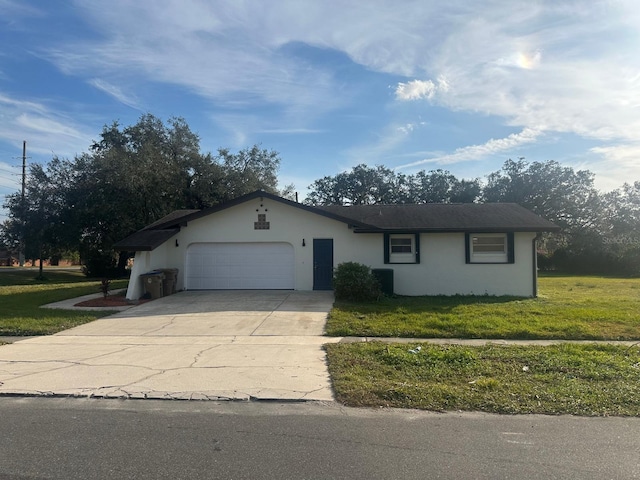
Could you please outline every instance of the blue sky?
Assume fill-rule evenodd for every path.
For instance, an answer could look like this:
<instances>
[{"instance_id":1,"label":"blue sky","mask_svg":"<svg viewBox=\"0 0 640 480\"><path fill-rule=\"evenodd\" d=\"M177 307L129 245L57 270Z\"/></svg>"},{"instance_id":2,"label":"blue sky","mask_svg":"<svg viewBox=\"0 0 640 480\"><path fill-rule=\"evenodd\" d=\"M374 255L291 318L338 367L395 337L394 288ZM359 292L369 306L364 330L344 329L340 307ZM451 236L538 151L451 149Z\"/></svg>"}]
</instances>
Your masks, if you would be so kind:
<instances>
[{"instance_id":1,"label":"blue sky","mask_svg":"<svg viewBox=\"0 0 640 480\"><path fill-rule=\"evenodd\" d=\"M303 197L313 180L351 168L357 164L384 165L405 173L442 168L461 178L477 178L499 169L506 159L524 157L530 161L555 160L578 169L591 169L599 189L610 190L640 178L640 7L637 0L446 1L344 0L305 1L127 0L0 0L0 198L19 189L19 167L23 140L27 141L29 162L45 163L54 155L69 158L86 151L106 123L134 124L143 112L163 118L182 116L200 137L203 152L225 147L235 150L258 143L281 154L280 185L294 183Z\"/></svg>"}]
</instances>

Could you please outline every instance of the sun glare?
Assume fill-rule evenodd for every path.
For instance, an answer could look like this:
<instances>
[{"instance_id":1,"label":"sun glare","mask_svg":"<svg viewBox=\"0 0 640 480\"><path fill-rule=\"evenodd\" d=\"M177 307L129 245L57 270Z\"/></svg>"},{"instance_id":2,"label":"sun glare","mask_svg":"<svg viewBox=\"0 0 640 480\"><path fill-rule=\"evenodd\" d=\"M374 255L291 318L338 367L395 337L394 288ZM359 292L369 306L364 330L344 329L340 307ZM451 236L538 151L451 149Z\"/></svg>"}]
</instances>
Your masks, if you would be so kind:
<instances>
[{"instance_id":1,"label":"sun glare","mask_svg":"<svg viewBox=\"0 0 640 480\"><path fill-rule=\"evenodd\" d=\"M537 67L540 63L541 59L541 54L539 50L535 52L518 52L518 58L517 63L521 68L528 69L532 69Z\"/></svg>"}]
</instances>

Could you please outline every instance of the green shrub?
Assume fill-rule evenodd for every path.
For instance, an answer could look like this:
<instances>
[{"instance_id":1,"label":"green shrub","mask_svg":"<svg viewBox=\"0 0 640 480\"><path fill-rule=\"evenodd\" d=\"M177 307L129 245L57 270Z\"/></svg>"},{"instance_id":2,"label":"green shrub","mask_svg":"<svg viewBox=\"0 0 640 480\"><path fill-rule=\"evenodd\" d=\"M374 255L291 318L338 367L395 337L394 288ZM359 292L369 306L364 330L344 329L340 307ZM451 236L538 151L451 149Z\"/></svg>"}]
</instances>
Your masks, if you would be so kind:
<instances>
[{"instance_id":1,"label":"green shrub","mask_svg":"<svg viewBox=\"0 0 640 480\"><path fill-rule=\"evenodd\" d=\"M82 268L83 272L87 277L94 278L116 278L118 274L116 262L112 252L104 252L96 250L92 250L88 254L85 260L85 263Z\"/></svg>"},{"instance_id":2,"label":"green shrub","mask_svg":"<svg viewBox=\"0 0 640 480\"><path fill-rule=\"evenodd\" d=\"M338 265L334 272L333 285L336 299L352 301L363 301L376 300L382 296L379 283L377 279L372 273L370 268L356 262L346 262Z\"/></svg>"}]
</instances>

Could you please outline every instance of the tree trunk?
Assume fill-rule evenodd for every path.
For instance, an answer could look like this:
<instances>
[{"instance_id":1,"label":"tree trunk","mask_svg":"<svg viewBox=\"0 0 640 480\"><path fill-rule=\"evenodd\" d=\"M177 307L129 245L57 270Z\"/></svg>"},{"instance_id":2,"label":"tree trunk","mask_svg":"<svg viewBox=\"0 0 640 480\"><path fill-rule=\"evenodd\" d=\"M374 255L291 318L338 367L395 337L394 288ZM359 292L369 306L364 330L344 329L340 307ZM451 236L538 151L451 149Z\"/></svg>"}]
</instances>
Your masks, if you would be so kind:
<instances>
[{"instance_id":1,"label":"tree trunk","mask_svg":"<svg viewBox=\"0 0 640 480\"><path fill-rule=\"evenodd\" d=\"M40 280L42 280L44 279L43 270L43 259L42 248L40 248L39 255L39 273L37 278Z\"/></svg>"}]
</instances>

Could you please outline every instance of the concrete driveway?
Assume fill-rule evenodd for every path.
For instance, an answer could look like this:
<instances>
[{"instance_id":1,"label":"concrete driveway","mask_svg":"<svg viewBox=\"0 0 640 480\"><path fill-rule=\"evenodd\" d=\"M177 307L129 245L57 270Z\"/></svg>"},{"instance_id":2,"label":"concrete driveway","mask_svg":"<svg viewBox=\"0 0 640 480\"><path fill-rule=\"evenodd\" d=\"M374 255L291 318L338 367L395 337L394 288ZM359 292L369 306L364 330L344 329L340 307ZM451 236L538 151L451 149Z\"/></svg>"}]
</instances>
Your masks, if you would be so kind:
<instances>
[{"instance_id":1,"label":"concrete driveway","mask_svg":"<svg viewBox=\"0 0 640 480\"><path fill-rule=\"evenodd\" d=\"M322 336L327 314L333 303L333 292L261 291L208 291L204 292L183 292L128 309L117 314L50 336L33 338L0 347L0 394L117 398L313 400L333 401L323 344L335 340Z\"/></svg>"}]
</instances>

